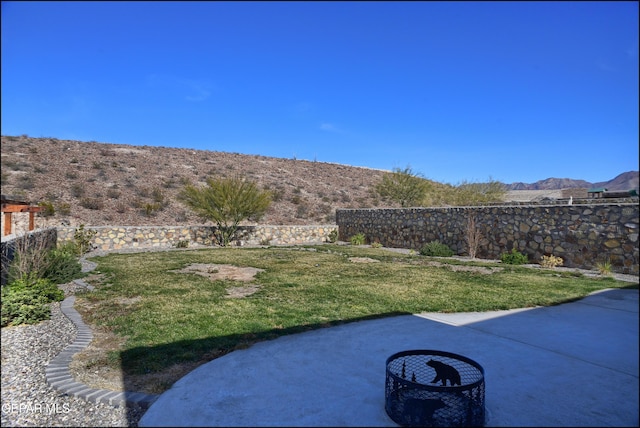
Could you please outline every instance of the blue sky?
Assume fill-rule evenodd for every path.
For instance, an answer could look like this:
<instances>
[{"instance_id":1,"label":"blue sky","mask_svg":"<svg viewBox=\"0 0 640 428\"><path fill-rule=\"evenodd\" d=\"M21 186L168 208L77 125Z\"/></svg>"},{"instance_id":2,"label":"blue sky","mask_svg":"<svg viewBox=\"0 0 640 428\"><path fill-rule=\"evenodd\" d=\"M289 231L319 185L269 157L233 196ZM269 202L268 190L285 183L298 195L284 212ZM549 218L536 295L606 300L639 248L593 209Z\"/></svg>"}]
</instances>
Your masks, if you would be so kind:
<instances>
[{"instance_id":1,"label":"blue sky","mask_svg":"<svg viewBox=\"0 0 640 428\"><path fill-rule=\"evenodd\" d=\"M331 162L389 170L408 167L429 179L452 184L470 181L532 182L550 177L605 181L623 172L639 169L638 2L588 2L2 2L2 135L23 135L122 144L189 148Z\"/></svg>"}]
</instances>

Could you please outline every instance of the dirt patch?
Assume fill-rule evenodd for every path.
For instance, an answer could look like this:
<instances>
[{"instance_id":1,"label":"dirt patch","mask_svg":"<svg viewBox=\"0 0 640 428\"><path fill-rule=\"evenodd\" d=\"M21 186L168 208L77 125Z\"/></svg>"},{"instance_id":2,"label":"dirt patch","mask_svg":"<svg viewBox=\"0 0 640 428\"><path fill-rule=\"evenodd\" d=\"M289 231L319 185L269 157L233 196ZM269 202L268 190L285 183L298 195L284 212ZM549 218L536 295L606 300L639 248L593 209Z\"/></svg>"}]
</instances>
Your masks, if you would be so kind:
<instances>
[{"instance_id":1,"label":"dirt patch","mask_svg":"<svg viewBox=\"0 0 640 428\"><path fill-rule=\"evenodd\" d=\"M227 297L232 298L241 298L246 297L257 292L260 288L260 286L256 284L257 285L250 285L242 287L231 287L227 289Z\"/></svg>"},{"instance_id":2,"label":"dirt patch","mask_svg":"<svg viewBox=\"0 0 640 428\"><path fill-rule=\"evenodd\" d=\"M213 281L218 280L230 280L248 282L254 280L257 273L265 271L262 269L251 267L240 267L231 265L217 264L192 264L180 270L171 271L171 272L184 273L194 273L205 277Z\"/></svg>"},{"instance_id":3,"label":"dirt patch","mask_svg":"<svg viewBox=\"0 0 640 428\"><path fill-rule=\"evenodd\" d=\"M435 261L431 261L424 264L429 266L440 267L445 267L453 271L460 272L469 272L483 274L492 274L503 270L503 268L499 267L478 266L458 265L442 263Z\"/></svg>"},{"instance_id":4,"label":"dirt patch","mask_svg":"<svg viewBox=\"0 0 640 428\"><path fill-rule=\"evenodd\" d=\"M265 271L262 269L251 267L240 267L231 265L217 264L192 264L182 269L171 272L186 273L194 273L205 277L213 281L218 280L230 280L244 282L250 282L254 280L257 273ZM260 287L257 283L244 286L232 287L227 288L227 297L232 298L241 298L246 297L258 291Z\"/></svg>"},{"instance_id":5,"label":"dirt patch","mask_svg":"<svg viewBox=\"0 0 640 428\"><path fill-rule=\"evenodd\" d=\"M138 296L135 296L137 297L127 298L123 297L115 298L114 301L116 303L127 306L134 304L140 301L142 297Z\"/></svg>"},{"instance_id":6,"label":"dirt patch","mask_svg":"<svg viewBox=\"0 0 640 428\"><path fill-rule=\"evenodd\" d=\"M348 260L353 263L377 263L381 261L374 259L366 257L352 257L348 259Z\"/></svg>"}]
</instances>

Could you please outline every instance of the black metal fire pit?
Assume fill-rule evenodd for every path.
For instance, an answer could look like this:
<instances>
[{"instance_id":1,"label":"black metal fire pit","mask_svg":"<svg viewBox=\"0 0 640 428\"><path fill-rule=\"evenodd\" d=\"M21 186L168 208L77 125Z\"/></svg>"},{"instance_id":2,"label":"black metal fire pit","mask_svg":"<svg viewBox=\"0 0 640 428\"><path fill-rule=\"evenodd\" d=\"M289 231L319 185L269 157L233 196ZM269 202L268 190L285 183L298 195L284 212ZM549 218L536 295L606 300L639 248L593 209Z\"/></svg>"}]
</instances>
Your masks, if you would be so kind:
<instances>
[{"instance_id":1,"label":"black metal fire pit","mask_svg":"<svg viewBox=\"0 0 640 428\"><path fill-rule=\"evenodd\" d=\"M412 350L396 353L387 359L386 366L385 409L390 418L400 425L410 426L459 427L472 426L483 426L485 422L485 393L484 370L478 363L464 356L446 352L431 350Z\"/></svg>"}]
</instances>

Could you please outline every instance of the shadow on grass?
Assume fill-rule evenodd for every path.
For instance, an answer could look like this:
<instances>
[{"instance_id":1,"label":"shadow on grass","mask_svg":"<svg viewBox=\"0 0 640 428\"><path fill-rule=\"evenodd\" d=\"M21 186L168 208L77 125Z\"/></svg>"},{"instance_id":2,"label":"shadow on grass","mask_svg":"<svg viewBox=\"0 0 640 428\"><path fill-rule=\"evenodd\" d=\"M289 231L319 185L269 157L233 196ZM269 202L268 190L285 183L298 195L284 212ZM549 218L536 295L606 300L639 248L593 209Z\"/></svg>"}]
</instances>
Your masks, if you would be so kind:
<instances>
[{"instance_id":1,"label":"shadow on grass","mask_svg":"<svg viewBox=\"0 0 640 428\"><path fill-rule=\"evenodd\" d=\"M372 320L382 316L405 315L401 313L362 318L374 321L310 335L254 348L241 355L211 364L211 369L192 373L185 387L173 391L160 399L144 421L149 425L191 423L230 427L239 421L259 427L261 415L254 403L259 402L259 409L278 408L268 425L287 426L299 416L298 409L304 409L309 396L292 385L316 385L315 399L322 397L322 410L314 404L314 421L334 427L347 420L343 413L336 418L336 409L353 409L349 420L367 426L377 426L384 402L380 392L370 387L381 382L381 369L374 361L381 362L393 352L404 349L442 349L466 355L484 365L493 388L488 400L494 425L543 425L559 421L569 424L592 422L598 424L626 426L637 422L637 416L638 306L637 284L592 293L582 303L544 307L449 322L435 318L414 316ZM567 394L553 385L562 386L574 382L583 386L579 394ZM264 361L286 370L270 370L268 366L251 366L254 361ZM347 394L335 394L337 382L350 388ZM521 385L527 385L531 394L527 400L521 400ZM251 397L252 399L233 401L233 411L229 412L230 397ZM356 369L359 382L344 382ZM334 369L326 373L327 363ZM252 382L237 381L251 377ZM292 382L281 383L284 376ZM287 406L295 411L282 411ZM558 378L551 380L548 373Z\"/></svg>"},{"instance_id":2,"label":"shadow on grass","mask_svg":"<svg viewBox=\"0 0 640 428\"><path fill-rule=\"evenodd\" d=\"M123 351L119 355L121 371L125 390L133 393L138 392L138 376L143 375L148 375L161 372L181 363L192 363L193 365L189 372L200 366L234 351L248 348L257 343L274 339L284 336L352 323L411 314L407 312L398 311L330 322L302 325L279 329L275 329L254 333L237 334L191 340L183 340L155 346L137 347ZM140 416L136 406L128 403L127 408L129 426L137 426L137 422ZM164 385L166 390L187 372L169 384Z\"/></svg>"},{"instance_id":3,"label":"shadow on grass","mask_svg":"<svg viewBox=\"0 0 640 428\"><path fill-rule=\"evenodd\" d=\"M203 364L237 350L246 349L256 343L275 339L284 336L330 327L358 322L405 315L412 315L408 312L397 311L331 322L302 325L279 329L273 329L255 333L247 333L213 337L191 340L183 340L150 347L137 347L123 351L119 355L124 387L128 392L138 392L138 381L140 375L148 375L170 369L175 365L192 363L190 369L163 386L163 390L168 390L176 381ZM129 425L134 427L141 416L137 413L133 406L126 411L130 417ZM615 289L638 290L638 283L631 283L623 287L615 287ZM572 299L567 299L553 306L569 303L584 299L583 297ZM610 291L604 288L601 292Z\"/></svg>"}]
</instances>

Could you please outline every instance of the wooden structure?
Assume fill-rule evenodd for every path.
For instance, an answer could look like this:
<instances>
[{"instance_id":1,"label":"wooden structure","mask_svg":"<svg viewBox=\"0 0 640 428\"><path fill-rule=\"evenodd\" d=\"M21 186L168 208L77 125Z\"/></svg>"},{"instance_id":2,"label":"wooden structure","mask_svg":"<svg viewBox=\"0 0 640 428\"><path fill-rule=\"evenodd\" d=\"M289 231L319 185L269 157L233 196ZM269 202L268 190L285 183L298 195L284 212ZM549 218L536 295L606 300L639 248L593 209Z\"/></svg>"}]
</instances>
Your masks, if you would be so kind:
<instances>
[{"instance_id":1,"label":"wooden structure","mask_svg":"<svg viewBox=\"0 0 640 428\"><path fill-rule=\"evenodd\" d=\"M32 205L28 202L15 199L8 196L2 195L1 198L1 208L4 218L3 236L10 235L12 232L12 213L29 213L29 231L33 230L35 226L35 213L42 211L42 207Z\"/></svg>"}]
</instances>

